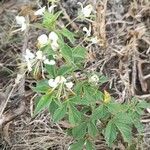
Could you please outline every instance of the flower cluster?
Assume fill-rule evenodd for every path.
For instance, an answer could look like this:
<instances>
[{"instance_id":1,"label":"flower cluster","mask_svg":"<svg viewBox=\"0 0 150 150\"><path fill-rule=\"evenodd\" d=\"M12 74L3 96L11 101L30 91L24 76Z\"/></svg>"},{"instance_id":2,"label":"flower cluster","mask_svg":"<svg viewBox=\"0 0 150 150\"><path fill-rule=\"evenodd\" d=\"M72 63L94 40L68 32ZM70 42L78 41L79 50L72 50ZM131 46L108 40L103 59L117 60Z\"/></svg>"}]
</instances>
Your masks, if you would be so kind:
<instances>
[{"instance_id":1,"label":"flower cluster","mask_svg":"<svg viewBox=\"0 0 150 150\"><path fill-rule=\"evenodd\" d=\"M39 36L37 40L38 40L39 47L42 47L48 44L49 43L50 43L52 48L54 51L58 50L59 47L58 40L59 39L57 34L55 32L51 32L48 37L46 34L41 34L43 35Z\"/></svg>"},{"instance_id":2,"label":"flower cluster","mask_svg":"<svg viewBox=\"0 0 150 150\"><path fill-rule=\"evenodd\" d=\"M62 76L58 76L54 79L50 79L48 82L49 86L53 88L55 88L61 84L63 84L69 89L71 89L73 87L73 83L71 82L67 82L67 80Z\"/></svg>"},{"instance_id":3,"label":"flower cluster","mask_svg":"<svg viewBox=\"0 0 150 150\"><path fill-rule=\"evenodd\" d=\"M44 63L45 64L51 65L55 65L56 61L55 63L55 60L51 59L53 60L49 60L48 57L47 59L45 55L43 55L43 52L39 50L39 51L36 52L36 55L33 53L28 49L26 49L26 53L25 56L24 56L27 63L28 71L31 72L32 71L32 67L36 62L40 61Z\"/></svg>"}]
</instances>

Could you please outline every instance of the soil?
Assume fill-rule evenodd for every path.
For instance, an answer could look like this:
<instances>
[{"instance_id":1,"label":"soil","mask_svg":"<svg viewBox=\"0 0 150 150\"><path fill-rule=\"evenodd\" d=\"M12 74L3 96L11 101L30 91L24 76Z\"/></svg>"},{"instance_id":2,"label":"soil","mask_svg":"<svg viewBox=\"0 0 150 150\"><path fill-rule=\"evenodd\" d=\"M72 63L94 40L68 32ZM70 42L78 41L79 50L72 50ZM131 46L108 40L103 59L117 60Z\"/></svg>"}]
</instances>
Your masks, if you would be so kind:
<instances>
[{"instance_id":1,"label":"soil","mask_svg":"<svg viewBox=\"0 0 150 150\"><path fill-rule=\"evenodd\" d=\"M96 71L107 76L109 78L109 82L101 88L104 88L111 92L111 95L115 97L117 101L122 103L129 100L134 96L142 100L143 99L150 100L150 0L113 0L106 2L106 0L60 0L58 9L63 8L70 19L74 19L77 15L80 6L76 3L81 2L85 5L90 3L94 5L95 9L98 12L95 23L91 23L93 34L97 36L101 39L100 43L96 44L89 48L89 58L86 64L86 68L89 72ZM61 128L68 126L64 121L59 124L53 124L50 117L47 112L40 114L34 118L31 117L33 109L33 99L34 93L30 90L30 85L35 83L34 79L27 75L25 82L24 80L25 92L23 97L19 95L20 86L15 87L6 108L2 114L10 119L0 127L1 131L0 142L0 150L57 150L67 150L73 139L65 134ZM6 98L10 93L21 64L21 51L25 42L25 34L12 32L16 29L15 16L20 13L24 13L24 6L31 9L27 11L28 15L38 8L38 4L45 5L48 1L24 0L2 0L0 3L0 107L6 99ZM144 141L137 143L137 149L142 150L146 150L150 149L150 136L149 132L150 128L150 112L145 110L145 114L142 119L145 125L145 131L143 135ZM27 41L28 48L35 48L37 36L42 32L32 28L28 35L28 43ZM75 27L82 31L83 26L88 26L87 21L76 21L69 26L70 30L75 31ZM96 150L109 150L105 143L104 139L102 137L97 140L96 145ZM115 150L126 150L120 139L118 145L113 148ZM68 23L68 19L62 18L65 23ZM31 18L33 22L35 18ZM1 122L2 118L0 118L0 126ZM23 101L25 102L25 107L24 105Z\"/></svg>"}]
</instances>

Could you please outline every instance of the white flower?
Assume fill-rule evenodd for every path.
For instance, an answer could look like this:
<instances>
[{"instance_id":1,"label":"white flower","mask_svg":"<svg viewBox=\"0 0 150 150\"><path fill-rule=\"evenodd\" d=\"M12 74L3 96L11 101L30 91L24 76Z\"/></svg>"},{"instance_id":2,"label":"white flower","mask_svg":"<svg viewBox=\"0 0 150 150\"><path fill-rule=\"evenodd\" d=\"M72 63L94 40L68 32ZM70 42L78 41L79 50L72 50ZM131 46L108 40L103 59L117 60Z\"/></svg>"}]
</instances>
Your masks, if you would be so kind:
<instances>
[{"instance_id":1,"label":"white flower","mask_svg":"<svg viewBox=\"0 0 150 150\"><path fill-rule=\"evenodd\" d=\"M49 38L53 43L54 41L57 42L59 38L58 39L58 35L54 32L52 32L49 34Z\"/></svg>"},{"instance_id":2,"label":"white flower","mask_svg":"<svg viewBox=\"0 0 150 150\"><path fill-rule=\"evenodd\" d=\"M39 51L36 52L36 59L43 60L47 59L46 58L43 54L43 52L39 50Z\"/></svg>"},{"instance_id":3,"label":"white flower","mask_svg":"<svg viewBox=\"0 0 150 150\"><path fill-rule=\"evenodd\" d=\"M43 7L36 11L34 13L35 16L39 16L43 15L46 9L46 6Z\"/></svg>"},{"instance_id":4,"label":"white flower","mask_svg":"<svg viewBox=\"0 0 150 150\"><path fill-rule=\"evenodd\" d=\"M44 64L53 65L55 65L56 64L55 60L53 60L45 59L44 62Z\"/></svg>"},{"instance_id":5,"label":"white flower","mask_svg":"<svg viewBox=\"0 0 150 150\"><path fill-rule=\"evenodd\" d=\"M68 89L71 89L73 86L74 85L73 82L66 82L65 84Z\"/></svg>"},{"instance_id":6,"label":"white flower","mask_svg":"<svg viewBox=\"0 0 150 150\"><path fill-rule=\"evenodd\" d=\"M99 81L99 77L95 74L89 78L89 82L94 83L98 83Z\"/></svg>"},{"instance_id":7,"label":"white flower","mask_svg":"<svg viewBox=\"0 0 150 150\"><path fill-rule=\"evenodd\" d=\"M83 31L86 32L86 35L89 36L91 35L91 25L88 30L86 27L83 27Z\"/></svg>"},{"instance_id":8,"label":"white flower","mask_svg":"<svg viewBox=\"0 0 150 150\"><path fill-rule=\"evenodd\" d=\"M56 84L57 83L61 83L59 84L64 83L66 82L66 79L62 76L57 76L55 79Z\"/></svg>"},{"instance_id":9,"label":"white flower","mask_svg":"<svg viewBox=\"0 0 150 150\"><path fill-rule=\"evenodd\" d=\"M90 17L90 13L91 14L93 10L93 6L90 4L85 7L82 6L84 5L80 2L77 3L81 6L82 11L81 9L81 12L84 17Z\"/></svg>"},{"instance_id":10,"label":"white flower","mask_svg":"<svg viewBox=\"0 0 150 150\"><path fill-rule=\"evenodd\" d=\"M50 79L48 82L49 86L53 88L56 88L58 85L66 82L66 79L62 76L58 76L54 79Z\"/></svg>"},{"instance_id":11,"label":"white flower","mask_svg":"<svg viewBox=\"0 0 150 150\"><path fill-rule=\"evenodd\" d=\"M17 24L21 26L21 31L22 31L26 30L27 26L26 22L25 17L21 16L16 16L16 20Z\"/></svg>"},{"instance_id":12,"label":"white flower","mask_svg":"<svg viewBox=\"0 0 150 150\"><path fill-rule=\"evenodd\" d=\"M51 13L57 5L50 5L52 6L48 7L48 11Z\"/></svg>"},{"instance_id":13,"label":"white flower","mask_svg":"<svg viewBox=\"0 0 150 150\"><path fill-rule=\"evenodd\" d=\"M59 48L58 39L59 39L58 35L54 32L51 32L49 35L49 41L50 39L52 49L55 51Z\"/></svg>"},{"instance_id":14,"label":"white flower","mask_svg":"<svg viewBox=\"0 0 150 150\"><path fill-rule=\"evenodd\" d=\"M58 84L54 79L50 79L48 82L49 86L53 88L55 88L59 85Z\"/></svg>"},{"instance_id":15,"label":"white flower","mask_svg":"<svg viewBox=\"0 0 150 150\"><path fill-rule=\"evenodd\" d=\"M45 46L48 42L48 38L46 34L43 34L39 36L37 40L38 40L38 43L40 46L41 47Z\"/></svg>"},{"instance_id":16,"label":"white flower","mask_svg":"<svg viewBox=\"0 0 150 150\"><path fill-rule=\"evenodd\" d=\"M97 37L96 35L96 37L92 37L90 41L93 43L91 44L97 44L99 41Z\"/></svg>"},{"instance_id":17,"label":"white flower","mask_svg":"<svg viewBox=\"0 0 150 150\"><path fill-rule=\"evenodd\" d=\"M25 59L27 59L25 60L29 59L27 60L35 58L34 52L33 54L29 49L26 49Z\"/></svg>"},{"instance_id":18,"label":"white flower","mask_svg":"<svg viewBox=\"0 0 150 150\"><path fill-rule=\"evenodd\" d=\"M18 84L21 80L24 75L22 74L17 74L17 76L15 80L15 83Z\"/></svg>"},{"instance_id":19,"label":"white flower","mask_svg":"<svg viewBox=\"0 0 150 150\"><path fill-rule=\"evenodd\" d=\"M55 51L57 51L59 47L59 44L56 42L52 42L51 44L51 48Z\"/></svg>"}]
</instances>

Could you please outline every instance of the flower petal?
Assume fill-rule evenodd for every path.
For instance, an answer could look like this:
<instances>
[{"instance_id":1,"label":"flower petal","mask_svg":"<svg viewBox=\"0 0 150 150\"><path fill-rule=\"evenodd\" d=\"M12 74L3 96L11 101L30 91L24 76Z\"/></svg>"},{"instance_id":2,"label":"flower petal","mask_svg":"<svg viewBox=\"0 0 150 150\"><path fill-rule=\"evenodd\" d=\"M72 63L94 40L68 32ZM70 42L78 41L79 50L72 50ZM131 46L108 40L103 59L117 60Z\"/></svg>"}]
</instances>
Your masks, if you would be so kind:
<instances>
[{"instance_id":1,"label":"flower petal","mask_svg":"<svg viewBox=\"0 0 150 150\"><path fill-rule=\"evenodd\" d=\"M39 16L43 15L46 9L46 6L43 7L34 12L35 17L36 16Z\"/></svg>"}]
</instances>

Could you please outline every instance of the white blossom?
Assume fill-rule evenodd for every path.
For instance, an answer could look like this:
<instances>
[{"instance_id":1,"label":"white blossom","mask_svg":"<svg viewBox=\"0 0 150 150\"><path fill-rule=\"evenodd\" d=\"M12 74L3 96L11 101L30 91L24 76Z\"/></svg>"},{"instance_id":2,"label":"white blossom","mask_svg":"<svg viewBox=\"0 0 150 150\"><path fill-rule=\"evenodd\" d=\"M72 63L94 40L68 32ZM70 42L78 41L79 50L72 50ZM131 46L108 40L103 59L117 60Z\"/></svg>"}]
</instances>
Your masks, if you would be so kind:
<instances>
[{"instance_id":1,"label":"white blossom","mask_svg":"<svg viewBox=\"0 0 150 150\"><path fill-rule=\"evenodd\" d=\"M29 49L26 49L26 53L25 56L24 56L27 61L27 59L31 59L35 58L34 52L33 54Z\"/></svg>"},{"instance_id":2,"label":"white blossom","mask_svg":"<svg viewBox=\"0 0 150 150\"><path fill-rule=\"evenodd\" d=\"M43 60L47 59L46 58L43 54L43 52L39 50L39 51L36 52L36 59Z\"/></svg>"},{"instance_id":3,"label":"white blossom","mask_svg":"<svg viewBox=\"0 0 150 150\"><path fill-rule=\"evenodd\" d=\"M71 89L73 86L74 85L73 82L66 82L65 84L68 89Z\"/></svg>"},{"instance_id":4,"label":"white blossom","mask_svg":"<svg viewBox=\"0 0 150 150\"><path fill-rule=\"evenodd\" d=\"M87 36L91 36L91 28L90 26L88 30L86 27L83 27L83 31L87 33L86 34Z\"/></svg>"},{"instance_id":5,"label":"white blossom","mask_svg":"<svg viewBox=\"0 0 150 150\"><path fill-rule=\"evenodd\" d=\"M57 5L50 5L52 6L48 7L48 11L51 13Z\"/></svg>"},{"instance_id":6,"label":"white blossom","mask_svg":"<svg viewBox=\"0 0 150 150\"><path fill-rule=\"evenodd\" d=\"M42 16L44 13L46 9L46 6L43 7L34 12L34 15L37 16Z\"/></svg>"},{"instance_id":7,"label":"white blossom","mask_svg":"<svg viewBox=\"0 0 150 150\"><path fill-rule=\"evenodd\" d=\"M58 39L58 35L54 32L52 32L49 34L49 38L53 43L54 41L57 42L59 38Z\"/></svg>"},{"instance_id":8,"label":"white blossom","mask_svg":"<svg viewBox=\"0 0 150 150\"><path fill-rule=\"evenodd\" d=\"M49 35L49 41L50 39L52 49L55 51L59 48L58 39L59 39L58 35L54 32L51 32Z\"/></svg>"},{"instance_id":9,"label":"white blossom","mask_svg":"<svg viewBox=\"0 0 150 150\"><path fill-rule=\"evenodd\" d=\"M22 31L26 30L27 26L26 22L25 17L21 16L16 16L16 21L19 26L21 26L20 30L21 28L21 32Z\"/></svg>"},{"instance_id":10,"label":"white blossom","mask_svg":"<svg viewBox=\"0 0 150 150\"><path fill-rule=\"evenodd\" d=\"M17 74L17 76L15 80L15 83L18 84L21 80L24 75L22 74Z\"/></svg>"},{"instance_id":11,"label":"white blossom","mask_svg":"<svg viewBox=\"0 0 150 150\"><path fill-rule=\"evenodd\" d=\"M58 84L54 79L50 79L48 82L49 86L53 88L55 88L59 85Z\"/></svg>"},{"instance_id":12,"label":"white blossom","mask_svg":"<svg viewBox=\"0 0 150 150\"><path fill-rule=\"evenodd\" d=\"M84 17L90 17L91 14L93 10L93 6L90 4L84 7L83 8L83 4L80 2L77 3L81 6L81 12Z\"/></svg>"},{"instance_id":13,"label":"white blossom","mask_svg":"<svg viewBox=\"0 0 150 150\"><path fill-rule=\"evenodd\" d=\"M39 36L37 40L39 45L41 46L39 47L41 47L45 46L48 42L48 38L46 34L43 34Z\"/></svg>"},{"instance_id":14,"label":"white blossom","mask_svg":"<svg viewBox=\"0 0 150 150\"><path fill-rule=\"evenodd\" d=\"M55 60L53 60L45 59L44 62L44 64L53 65L55 65L56 64Z\"/></svg>"},{"instance_id":15,"label":"white blossom","mask_svg":"<svg viewBox=\"0 0 150 150\"><path fill-rule=\"evenodd\" d=\"M92 37L90 41L93 43L91 44L97 44L99 41L97 37L96 35L96 37Z\"/></svg>"},{"instance_id":16,"label":"white blossom","mask_svg":"<svg viewBox=\"0 0 150 150\"><path fill-rule=\"evenodd\" d=\"M56 84L57 83L61 83L59 84L64 83L66 82L66 79L62 76L57 76L55 79Z\"/></svg>"},{"instance_id":17,"label":"white blossom","mask_svg":"<svg viewBox=\"0 0 150 150\"><path fill-rule=\"evenodd\" d=\"M93 75L89 78L89 82L94 83L98 83L99 81L99 77L95 74Z\"/></svg>"}]
</instances>

